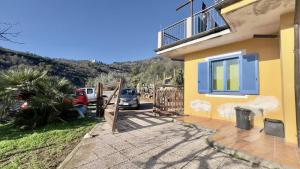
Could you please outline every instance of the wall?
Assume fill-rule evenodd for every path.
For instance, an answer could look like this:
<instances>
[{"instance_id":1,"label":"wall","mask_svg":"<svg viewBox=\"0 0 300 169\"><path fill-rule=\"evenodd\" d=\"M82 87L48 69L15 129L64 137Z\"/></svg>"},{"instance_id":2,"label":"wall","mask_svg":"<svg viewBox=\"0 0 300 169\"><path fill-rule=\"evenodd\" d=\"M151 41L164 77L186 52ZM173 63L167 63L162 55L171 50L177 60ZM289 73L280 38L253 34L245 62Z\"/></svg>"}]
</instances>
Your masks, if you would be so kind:
<instances>
[{"instance_id":1,"label":"wall","mask_svg":"<svg viewBox=\"0 0 300 169\"><path fill-rule=\"evenodd\" d=\"M185 113L187 114L225 120L235 121L234 107L239 105L248 106L257 110L262 108L266 111L262 114L258 110L255 118L255 125L263 128L263 118L270 118L284 120L284 116L282 108L282 94L280 50L279 39L275 39L252 39L227 45L198 52L186 55L185 58ZM259 53L260 61L259 60L260 92L260 96L234 96L214 95L198 94L198 63L203 61L208 57L239 51L242 50L247 53Z\"/></svg>"},{"instance_id":2,"label":"wall","mask_svg":"<svg viewBox=\"0 0 300 169\"><path fill-rule=\"evenodd\" d=\"M242 0L226 7L221 10L221 14L223 14L228 13L241 8L257 1L258 0Z\"/></svg>"},{"instance_id":3,"label":"wall","mask_svg":"<svg viewBox=\"0 0 300 169\"><path fill-rule=\"evenodd\" d=\"M281 47L281 60L283 79L282 83L283 87L283 107L285 123L286 131L286 140L289 142L297 143L297 136L296 117L295 102L294 69L294 26L293 28L294 13L289 13L281 16L281 22L280 33L281 39L280 43Z\"/></svg>"}]
</instances>

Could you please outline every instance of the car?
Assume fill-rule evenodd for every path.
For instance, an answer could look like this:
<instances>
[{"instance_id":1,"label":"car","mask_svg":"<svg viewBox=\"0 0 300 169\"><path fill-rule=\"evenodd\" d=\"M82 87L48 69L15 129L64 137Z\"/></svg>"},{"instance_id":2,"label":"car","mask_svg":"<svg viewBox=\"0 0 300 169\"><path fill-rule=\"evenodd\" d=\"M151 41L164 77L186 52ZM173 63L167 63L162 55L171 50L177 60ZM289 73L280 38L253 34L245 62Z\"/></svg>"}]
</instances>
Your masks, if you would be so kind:
<instances>
[{"instance_id":1,"label":"car","mask_svg":"<svg viewBox=\"0 0 300 169\"><path fill-rule=\"evenodd\" d=\"M125 88L127 89L122 89L121 92L120 99L119 108L126 109L139 109L140 106L139 93L137 93L137 90L132 88Z\"/></svg>"},{"instance_id":2,"label":"car","mask_svg":"<svg viewBox=\"0 0 300 169\"><path fill-rule=\"evenodd\" d=\"M89 103L93 103L97 102L97 93L95 88L90 88L92 87L88 88L80 88L80 90L84 90L87 96L88 100Z\"/></svg>"},{"instance_id":3,"label":"car","mask_svg":"<svg viewBox=\"0 0 300 169\"><path fill-rule=\"evenodd\" d=\"M86 91L85 90L81 88L82 89L76 89L75 92L75 98L73 100L73 104L76 105L83 105L88 106L88 98L86 94Z\"/></svg>"}]
</instances>

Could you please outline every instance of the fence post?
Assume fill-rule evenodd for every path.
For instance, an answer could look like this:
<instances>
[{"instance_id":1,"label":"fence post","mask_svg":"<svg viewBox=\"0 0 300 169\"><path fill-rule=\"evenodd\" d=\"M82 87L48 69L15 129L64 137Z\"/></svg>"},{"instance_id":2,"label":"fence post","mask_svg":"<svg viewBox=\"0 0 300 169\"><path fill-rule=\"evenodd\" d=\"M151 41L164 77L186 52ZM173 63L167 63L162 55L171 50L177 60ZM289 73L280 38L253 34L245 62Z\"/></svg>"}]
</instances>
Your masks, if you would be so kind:
<instances>
[{"instance_id":1,"label":"fence post","mask_svg":"<svg viewBox=\"0 0 300 169\"><path fill-rule=\"evenodd\" d=\"M100 117L104 117L104 111L103 107L104 103L103 94L103 85L104 84L100 83L100 101L99 99L100 103L100 109L101 107L100 112Z\"/></svg>"},{"instance_id":2,"label":"fence post","mask_svg":"<svg viewBox=\"0 0 300 169\"><path fill-rule=\"evenodd\" d=\"M189 17L188 19L187 17L186 24L186 38L192 37L193 33L193 17Z\"/></svg>"},{"instance_id":3,"label":"fence post","mask_svg":"<svg viewBox=\"0 0 300 169\"><path fill-rule=\"evenodd\" d=\"M161 48L163 45L163 31L159 31L161 32L158 32L158 48Z\"/></svg>"},{"instance_id":4,"label":"fence post","mask_svg":"<svg viewBox=\"0 0 300 169\"><path fill-rule=\"evenodd\" d=\"M118 88L118 93L115 106L114 116L112 128L112 132L115 132L117 128L117 123L119 110L119 106L121 93L124 83L124 79L122 78L121 77L120 82Z\"/></svg>"},{"instance_id":5,"label":"fence post","mask_svg":"<svg viewBox=\"0 0 300 169\"><path fill-rule=\"evenodd\" d=\"M103 93L103 85L100 83L98 83L97 86L97 96L96 111L96 116L98 117L102 117L104 116L103 103L103 97L102 99Z\"/></svg>"},{"instance_id":6,"label":"fence post","mask_svg":"<svg viewBox=\"0 0 300 169\"><path fill-rule=\"evenodd\" d=\"M156 112L156 86L154 83L153 97L154 101L153 99L153 112Z\"/></svg>"}]
</instances>

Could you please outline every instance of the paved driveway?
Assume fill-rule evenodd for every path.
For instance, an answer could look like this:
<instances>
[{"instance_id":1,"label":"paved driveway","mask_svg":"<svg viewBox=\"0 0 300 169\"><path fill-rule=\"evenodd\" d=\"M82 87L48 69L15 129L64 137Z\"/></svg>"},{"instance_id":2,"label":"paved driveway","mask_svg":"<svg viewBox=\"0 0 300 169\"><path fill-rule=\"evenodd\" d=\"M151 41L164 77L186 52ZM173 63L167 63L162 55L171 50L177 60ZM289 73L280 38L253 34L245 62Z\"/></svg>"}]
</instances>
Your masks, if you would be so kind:
<instances>
[{"instance_id":1,"label":"paved driveway","mask_svg":"<svg viewBox=\"0 0 300 169\"><path fill-rule=\"evenodd\" d=\"M81 169L104 169L108 168L123 169L171 168L177 169L181 168L188 169L215 169L219 168L226 169L241 169L252 168L249 163L239 160L233 159L225 154L217 151L208 146L205 139L213 133L211 131L194 125L173 122L173 118L154 117L150 109L147 109L146 103L143 110L137 111L122 111L118 127L120 132L112 135L110 126L106 123L98 124L91 132L96 137L84 139L63 163L61 168L70 169L76 168Z\"/></svg>"}]
</instances>

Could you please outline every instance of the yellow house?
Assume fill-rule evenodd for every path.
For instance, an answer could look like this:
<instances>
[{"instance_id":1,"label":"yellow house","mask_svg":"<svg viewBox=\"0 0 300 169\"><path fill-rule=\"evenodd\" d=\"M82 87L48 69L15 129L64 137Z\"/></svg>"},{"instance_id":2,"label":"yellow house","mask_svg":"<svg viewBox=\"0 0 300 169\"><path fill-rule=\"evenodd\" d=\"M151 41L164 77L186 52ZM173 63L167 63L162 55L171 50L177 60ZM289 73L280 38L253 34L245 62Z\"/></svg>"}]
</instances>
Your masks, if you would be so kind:
<instances>
[{"instance_id":1,"label":"yellow house","mask_svg":"<svg viewBox=\"0 0 300 169\"><path fill-rule=\"evenodd\" d=\"M255 113L254 122L254 126L263 128L265 118L281 120L284 124L285 128L285 138L286 142L297 143L297 127L295 97L294 63L294 40L295 36L294 23L295 0L203 0L202 6L204 4L209 7L197 13L164 29L158 33L158 47L155 52L159 55L164 56L177 60L184 61L185 82L184 87L184 113L189 115L206 117L231 121L235 122L235 107L246 107L250 109Z\"/></svg>"}]
</instances>

